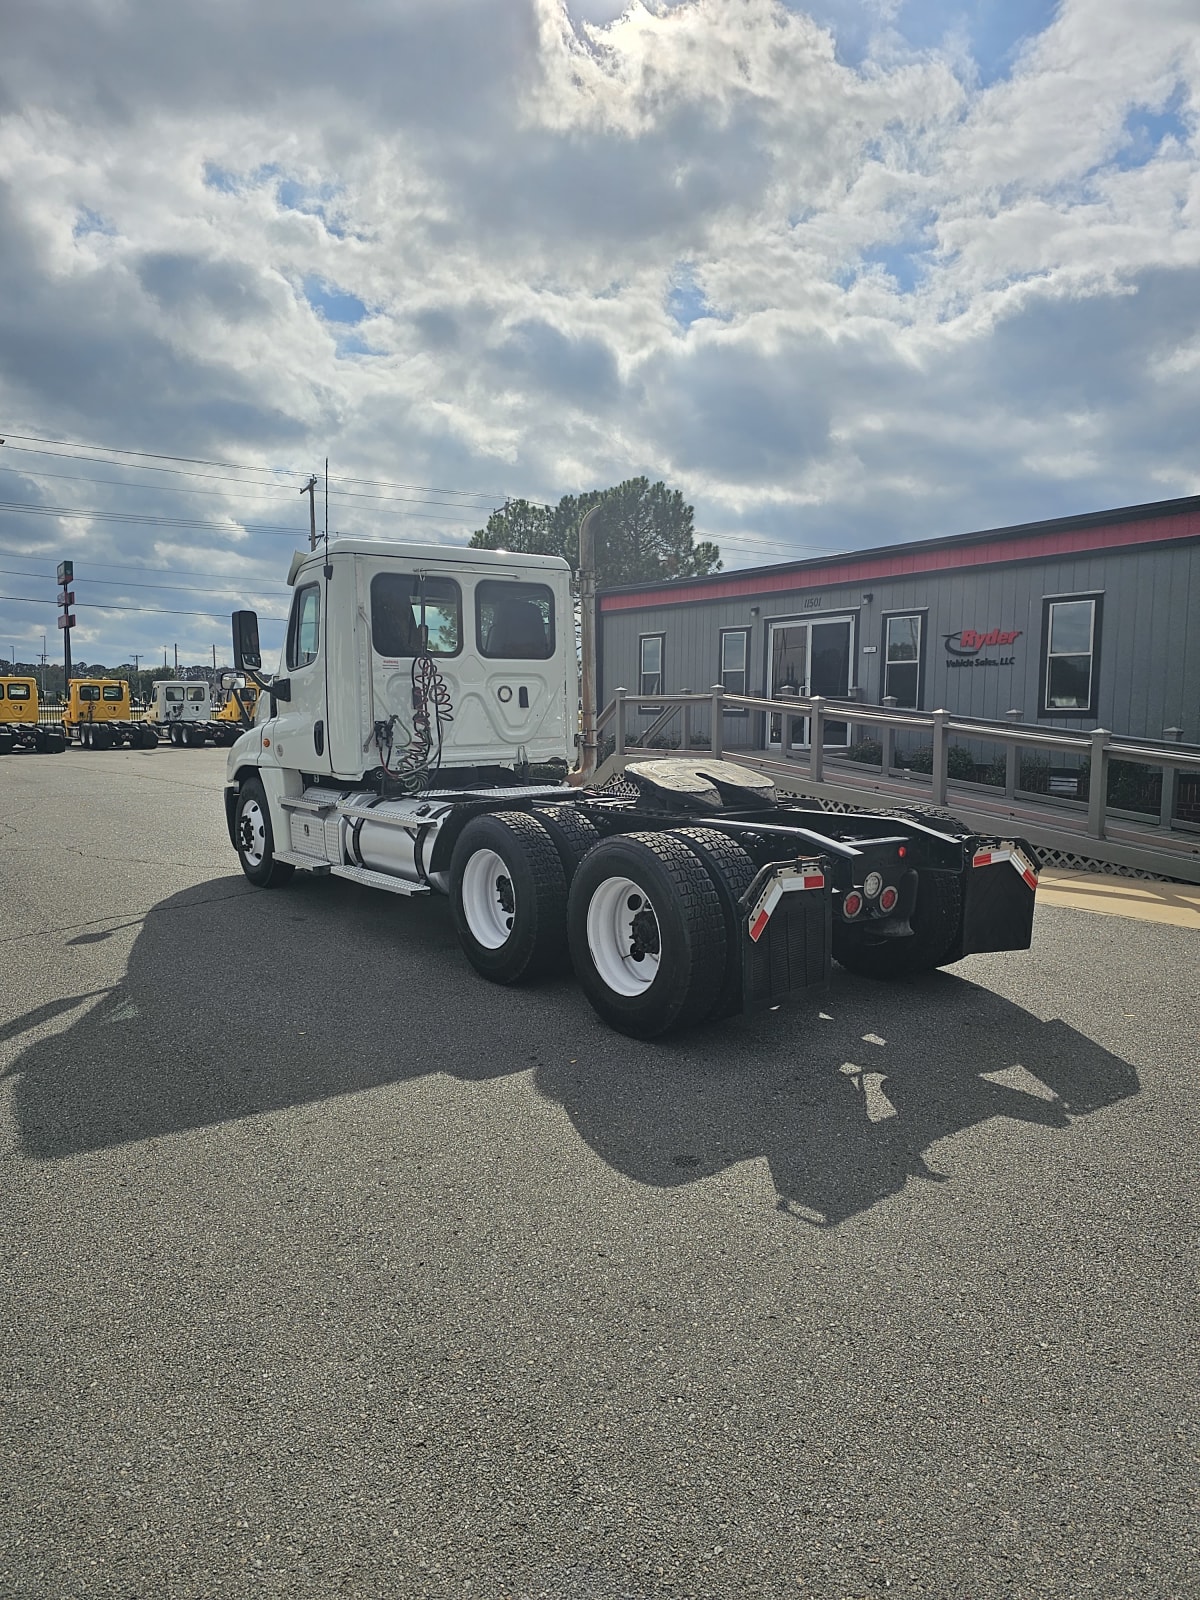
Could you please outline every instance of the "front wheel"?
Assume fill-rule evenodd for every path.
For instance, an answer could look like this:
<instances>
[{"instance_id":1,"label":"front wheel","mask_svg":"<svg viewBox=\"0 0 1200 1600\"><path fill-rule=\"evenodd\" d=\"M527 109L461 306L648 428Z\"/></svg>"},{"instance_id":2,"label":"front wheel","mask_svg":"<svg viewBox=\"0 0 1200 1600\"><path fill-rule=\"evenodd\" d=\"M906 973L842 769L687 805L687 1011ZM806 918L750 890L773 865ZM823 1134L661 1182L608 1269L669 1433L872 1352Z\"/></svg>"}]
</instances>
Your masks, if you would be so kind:
<instances>
[{"instance_id":1,"label":"front wheel","mask_svg":"<svg viewBox=\"0 0 1200 1600\"><path fill-rule=\"evenodd\" d=\"M475 971L492 982L513 985L565 970L566 880L559 854L545 828L534 818L519 811L484 814L467 823L455 844L450 865L450 908L461 946Z\"/></svg>"},{"instance_id":2,"label":"front wheel","mask_svg":"<svg viewBox=\"0 0 1200 1600\"><path fill-rule=\"evenodd\" d=\"M291 879L295 869L291 864L277 861L274 850L273 831L265 792L258 778L250 778L243 783L239 791L235 817L235 839L242 870L251 883L261 887L281 887Z\"/></svg>"},{"instance_id":3,"label":"front wheel","mask_svg":"<svg viewBox=\"0 0 1200 1600\"><path fill-rule=\"evenodd\" d=\"M572 883L568 911L568 938L574 970L594 1010L612 1027L635 1038L655 1038L672 1028L704 1022L722 997L727 945L725 921L718 893L703 862L687 842L668 833L644 832L609 838L596 845L581 862Z\"/></svg>"}]
</instances>

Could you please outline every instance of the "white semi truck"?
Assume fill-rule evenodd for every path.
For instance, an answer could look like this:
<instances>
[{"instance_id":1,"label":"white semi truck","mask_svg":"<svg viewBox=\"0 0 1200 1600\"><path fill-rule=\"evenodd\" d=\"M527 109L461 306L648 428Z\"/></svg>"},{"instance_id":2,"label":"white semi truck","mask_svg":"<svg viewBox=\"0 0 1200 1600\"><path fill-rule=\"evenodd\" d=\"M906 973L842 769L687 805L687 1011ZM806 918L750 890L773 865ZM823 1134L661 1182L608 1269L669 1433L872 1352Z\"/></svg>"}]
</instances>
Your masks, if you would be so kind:
<instances>
[{"instance_id":1,"label":"white semi truck","mask_svg":"<svg viewBox=\"0 0 1200 1600\"><path fill-rule=\"evenodd\" d=\"M252 721L252 709L246 710L243 693L235 686L221 709L214 711L210 686L205 680L155 680L144 724L176 747L200 747L209 742L219 746L232 745L243 727Z\"/></svg>"},{"instance_id":2,"label":"white semi truck","mask_svg":"<svg viewBox=\"0 0 1200 1600\"><path fill-rule=\"evenodd\" d=\"M640 1038L770 1005L827 983L832 959L858 973L895 978L947 964L968 953L1029 947L1038 863L1024 841L980 838L939 813L842 813L780 799L764 774L704 755L629 765L620 792L594 791L576 771L580 686L570 568L559 558L339 538L292 560L290 617L278 673L263 677L255 613L234 615L234 660L263 690L256 723L229 750L226 796L229 835L247 879L265 888L283 885L298 868L406 896L447 894L462 950L478 974L500 984L516 984L573 968L595 1010L615 1028Z\"/></svg>"}]
</instances>

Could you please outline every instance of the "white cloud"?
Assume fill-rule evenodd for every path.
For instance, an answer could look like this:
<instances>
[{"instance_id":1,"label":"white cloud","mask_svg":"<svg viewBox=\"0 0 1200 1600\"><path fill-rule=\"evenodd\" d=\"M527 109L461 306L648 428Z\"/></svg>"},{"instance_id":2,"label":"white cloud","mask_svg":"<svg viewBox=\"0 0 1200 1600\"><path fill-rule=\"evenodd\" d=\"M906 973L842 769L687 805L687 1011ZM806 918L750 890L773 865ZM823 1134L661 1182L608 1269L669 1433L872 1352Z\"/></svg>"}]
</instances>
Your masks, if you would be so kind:
<instances>
[{"instance_id":1,"label":"white cloud","mask_svg":"<svg viewBox=\"0 0 1200 1600\"><path fill-rule=\"evenodd\" d=\"M642 471L683 489L734 565L805 547L874 543L1193 491L1200 269L1200 44L1185 0L1069 0L999 76L978 73L964 34L933 46L904 37L909 8L861 7L857 56L843 49L851 8L760 0L511 0L352 1L332 17L307 3L265 6L17 1L8 9L0 88L0 430L296 470L266 502L227 482L200 484L203 498L0 475L0 498L216 521L304 523L296 486L330 454L336 475L550 499ZM352 500L334 483L334 525L459 540L483 519L487 498L397 490L395 500ZM157 550L150 525L52 520L0 508L0 545L49 559L74 548L135 565ZM189 566L264 581L281 572L287 538L191 529ZM46 626L0 599L0 634ZM96 633L98 650L130 637L133 615ZM20 468L100 473L22 454Z\"/></svg>"}]
</instances>

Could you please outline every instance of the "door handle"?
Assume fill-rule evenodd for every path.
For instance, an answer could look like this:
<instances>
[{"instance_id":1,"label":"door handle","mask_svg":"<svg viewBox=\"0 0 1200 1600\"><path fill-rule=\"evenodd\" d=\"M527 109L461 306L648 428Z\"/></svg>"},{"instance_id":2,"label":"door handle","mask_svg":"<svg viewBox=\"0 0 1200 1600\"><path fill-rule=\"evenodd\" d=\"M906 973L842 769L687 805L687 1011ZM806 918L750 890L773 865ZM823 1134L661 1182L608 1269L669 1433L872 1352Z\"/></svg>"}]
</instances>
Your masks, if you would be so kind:
<instances>
[{"instance_id":1,"label":"door handle","mask_svg":"<svg viewBox=\"0 0 1200 1600\"><path fill-rule=\"evenodd\" d=\"M324 751L325 737L325 733L323 720L319 720L314 723L313 735L315 751L318 756L322 756Z\"/></svg>"}]
</instances>

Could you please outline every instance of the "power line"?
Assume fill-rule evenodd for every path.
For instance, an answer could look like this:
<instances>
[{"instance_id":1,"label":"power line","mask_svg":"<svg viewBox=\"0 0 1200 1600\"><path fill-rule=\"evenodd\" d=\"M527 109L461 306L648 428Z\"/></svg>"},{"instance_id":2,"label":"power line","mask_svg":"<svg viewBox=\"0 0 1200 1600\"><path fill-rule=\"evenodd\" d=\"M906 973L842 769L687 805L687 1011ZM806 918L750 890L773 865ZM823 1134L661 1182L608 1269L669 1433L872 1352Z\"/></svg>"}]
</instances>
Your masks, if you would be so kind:
<instances>
[{"instance_id":1,"label":"power line","mask_svg":"<svg viewBox=\"0 0 1200 1600\"><path fill-rule=\"evenodd\" d=\"M128 513L37 505L33 503L0 500L0 509L30 514L83 519L132 525L158 526L226 534L242 531L248 533L256 532L291 537L307 537L307 530L275 527L239 522L231 518L227 526L200 519L168 517L137 513Z\"/></svg>"},{"instance_id":2,"label":"power line","mask_svg":"<svg viewBox=\"0 0 1200 1600\"><path fill-rule=\"evenodd\" d=\"M133 565L125 565L106 561L91 561L86 558L74 557L76 569L95 565L105 570L117 570L147 573L160 571L170 573L177 576L193 576L221 580L229 578L231 574L192 570L173 567L157 567L145 564ZM38 560L37 556L16 556L12 558L27 560L32 563ZM17 575L34 577L49 576L48 573L22 573ZM278 581L273 579L263 579L263 583L270 584ZM87 578L81 581L97 582L102 580Z\"/></svg>"},{"instance_id":3,"label":"power line","mask_svg":"<svg viewBox=\"0 0 1200 1600\"><path fill-rule=\"evenodd\" d=\"M56 440L38 436L0 430L0 435L8 441L22 441L26 444L45 444L55 446L57 452L71 454L80 450L103 450L110 456L131 456L151 461L171 461L243 472L271 472L299 476L309 476L307 470L236 463L121 449L112 447L80 445L76 442ZM503 502L505 495L490 491L466 491L382 480L368 480L351 476L333 475L330 482L364 483L368 487L383 487L413 489L423 493L439 494ZM138 462L108 462L102 457L73 454L73 458L92 461L96 464L114 464L131 468L138 467ZM140 470L174 472L178 469L166 467L147 467ZM209 474L180 474L186 476L213 476ZM19 444L9 446L15 449L23 446ZM36 454L45 454L49 452L31 451Z\"/></svg>"},{"instance_id":4,"label":"power line","mask_svg":"<svg viewBox=\"0 0 1200 1600\"><path fill-rule=\"evenodd\" d=\"M156 614L199 616L213 620L224 618L224 613L135 606L124 606L99 602L91 602L83 601L72 604L108 611L117 611ZM0 595L0 602L30 603L55 607L55 602L30 597L10 595ZM285 623L288 618L261 616L260 621Z\"/></svg>"},{"instance_id":5,"label":"power line","mask_svg":"<svg viewBox=\"0 0 1200 1600\"><path fill-rule=\"evenodd\" d=\"M248 499L284 503L291 503L291 489L285 494L247 492L270 487L216 474L178 474L206 481L236 484L242 487L242 493L236 497L225 489L202 489L194 485L182 486L164 483L128 482L79 474L59 474L38 468L27 470L0 463L0 470L11 472L27 479L46 479L93 484L121 489L150 490L189 495L213 494L225 499ZM454 501L440 501L427 498L401 495L371 495L352 490L340 490L340 499L381 501L387 503L399 502L437 507L444 505L448 511L470 511L478 514L495 509L495 504L471 508ZM131 464L100 462L97 458L81 457L102 464L122 466ZM465 494L465 491L431 491L432 493ZM331 480L341 482L360 481L351 479Z\"/></svg>"},{"instance_id":6,"label":"power line","mask_svg":"<svg viewBox=\"0 0 1200 1600\"><path fill-rule=\"evenodd\" d=\"M269 588L283 593L285 587L277 582L251 586L223 585L201 587L161 583L143 584L121 580L88 579L74 579L92 586L112 586L123 590L133 587L149 589L160 592L187 592L238 595L264 591ZM45 576L0 567L0 571L8 575L27 577L40 577Z\"/></svg>"}]
</instances>

